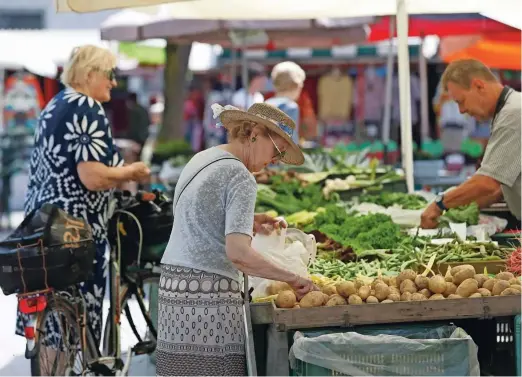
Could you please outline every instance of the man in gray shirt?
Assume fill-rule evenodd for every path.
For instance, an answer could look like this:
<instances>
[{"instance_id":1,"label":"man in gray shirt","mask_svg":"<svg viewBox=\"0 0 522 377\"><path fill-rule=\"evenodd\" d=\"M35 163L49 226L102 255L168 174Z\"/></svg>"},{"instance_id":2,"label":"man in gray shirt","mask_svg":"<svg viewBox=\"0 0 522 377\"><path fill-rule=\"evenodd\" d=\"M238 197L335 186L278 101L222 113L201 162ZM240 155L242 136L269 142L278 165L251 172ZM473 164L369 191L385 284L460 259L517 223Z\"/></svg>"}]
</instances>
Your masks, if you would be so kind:
<instances>
[{"instance_id":1,"label":"man in gray shirt","mask_svg":"<svg viewBox=\"0 0 522 377\"><path fill-rule=\"evenodd\" d=\"M442 213L447 209L469 204L475 201L481 207L485 207L496 202L503 196L511 212L520 220L521 214L521 106L522 97L521 93L501 84L488 67L479 61L471 59L454 61L448 66L442 77L443 88L458 105L461 113L466 113L480 121L491 120L491 135L487 145L481 166L471 178L456 188L439 197L422 213L421 222L421 228L435 228Z\"/></svg>"}]
</instances>

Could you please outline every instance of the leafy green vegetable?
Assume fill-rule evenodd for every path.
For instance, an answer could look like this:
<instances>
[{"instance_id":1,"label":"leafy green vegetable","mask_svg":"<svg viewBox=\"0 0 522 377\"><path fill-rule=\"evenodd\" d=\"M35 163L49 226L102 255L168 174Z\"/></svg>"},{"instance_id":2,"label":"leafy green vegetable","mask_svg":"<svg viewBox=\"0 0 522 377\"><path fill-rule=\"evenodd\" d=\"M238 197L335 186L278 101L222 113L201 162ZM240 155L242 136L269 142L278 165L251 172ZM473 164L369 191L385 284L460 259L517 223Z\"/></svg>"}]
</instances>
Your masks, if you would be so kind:
<instances>
[{"instance_id":1,"label":"leafy green vegetable","mask_svg":"<svg viewBox=\"0 0 522 377\"><path fill-rule=\"evenodd\" d=\"M447 219L454 223L466 223L469 225L477 225L479 222L479 217L480 211L477 203L475 202L468 205L454 208L452 208L445 212L443 216ZM441 225L447 226L446 221L441 221Z\"/></svg>"},{"instance_id":2,"label":"leafy green vegetable","mask_svg":"<svg viewBox=\"0 0 522 377\"><path fill-rule=\"evenodd\" d=\"M385 207L390 207L394 205L398 205L405 209L413 209L411 210L420 209L426 207L427 201L422 197L418 195L413 194L409 194L397 192L384 192L378 195L364 194L359 197L359 203L371 203L379 205Z\"/></svg>"}]
</instances>

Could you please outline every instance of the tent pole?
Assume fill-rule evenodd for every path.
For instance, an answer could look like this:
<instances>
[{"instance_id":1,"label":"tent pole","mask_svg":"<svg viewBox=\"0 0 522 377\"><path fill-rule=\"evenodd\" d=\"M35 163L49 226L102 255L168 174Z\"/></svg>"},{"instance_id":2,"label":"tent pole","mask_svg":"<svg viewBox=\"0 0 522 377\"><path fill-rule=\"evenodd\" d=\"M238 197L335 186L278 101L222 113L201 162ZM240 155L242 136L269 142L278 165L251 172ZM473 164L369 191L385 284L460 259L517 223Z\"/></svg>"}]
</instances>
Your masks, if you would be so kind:
<instances>
[{"instance_id":1,"label":"tent pole","mask_svg":"<svg viewBox=\"0 0 522 377\"><path fill-rule=\"evenodd\" d=\"M421 102L420 107L421 123L421 141L424 141L428 139L430 135L429 128L429 115L428 92L428 83L427 64L427 60L423 52L425 44L425 39L423 35L422 37L419 53L419 71Z\"/></svg>"},{"instance_id":2,"label":"tent pole","mask_svg":"<svg viewBox=\"0 0 522 377\"><path fill-rule=\"evenodd\" d=\"M385 146L386 147L390 139L390 125L391 121L392 101L392 83L394 71L393 67L394 55L393 40L395 32L395 20L392 15L390 18L390 25L389 30L390 34L389 38L389 48L387 60L387 64L385 88L385 93L384 110L382 126L382 141Z\"/></svg>"},{"instance_id":3,"label":"tent pole","mask_svg":"<svg viewBox=\"0 0 522 377\"><path fill-rule=\"evenodd\" d=\"M405 172L408 191L410 194L414 191L413 168L412 128L411 117L410 70L408 36L408 16L405 0L397 0L397 13L396 17L398 42L398 75L399 85L400 107L402 145L402 164Z\"/></svg>"}]
</instances>

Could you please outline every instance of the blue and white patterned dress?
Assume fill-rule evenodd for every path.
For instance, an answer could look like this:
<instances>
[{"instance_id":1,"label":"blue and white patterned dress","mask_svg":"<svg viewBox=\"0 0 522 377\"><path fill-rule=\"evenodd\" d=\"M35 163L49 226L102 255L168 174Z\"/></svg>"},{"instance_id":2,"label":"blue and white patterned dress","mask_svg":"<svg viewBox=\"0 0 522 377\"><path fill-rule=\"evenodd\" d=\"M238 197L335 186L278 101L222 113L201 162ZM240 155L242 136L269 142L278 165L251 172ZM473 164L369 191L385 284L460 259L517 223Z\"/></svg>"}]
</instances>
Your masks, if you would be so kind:
<instances>
[{"instance_id":1,"label":"blue and white patterned dress","mask_svg":"<svg viewBox=\"0 0 522 377\"><path fill-rule=\"evenodd\" d=\"M85 218L92 228L97 250L93 268L93 280L80 284L87 302L88 319L99 342L102 326L102 305L106 286L108 241L107 237L108 205L112 190L102 191L89 191L80 181L77 170L77 164L86 161L100 162L111 167L123 165L123 161L113 141L110 125L101 103L68 87L56 95L41 113L35 133L34 148L31 157L28 191L26 195L25 208L26 213L39 208L45 203L53 203L74 216ZM24 334L23 327L27 317L19 312L17 323L16 332L19 336ZM47 336L49 340L59 337L58 329L52 324L48 324Z\"/></svg>"}]
</instances>

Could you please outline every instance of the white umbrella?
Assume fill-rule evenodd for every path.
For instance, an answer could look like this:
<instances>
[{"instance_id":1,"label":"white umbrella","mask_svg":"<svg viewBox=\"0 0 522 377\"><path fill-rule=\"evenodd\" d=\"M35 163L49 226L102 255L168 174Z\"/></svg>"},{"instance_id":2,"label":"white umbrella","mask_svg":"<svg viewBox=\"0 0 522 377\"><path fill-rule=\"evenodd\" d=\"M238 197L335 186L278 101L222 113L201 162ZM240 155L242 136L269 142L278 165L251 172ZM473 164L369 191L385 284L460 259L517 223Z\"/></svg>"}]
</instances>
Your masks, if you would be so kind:
<instances>
[{"instance_id":1,"label":"white umbrella","mask_svg":"<svg viewBox=\"0 0 522 377\"><path fill-rule=\"evenodd\" d=\"M139 32L141 26L149 22L154 19L153 14L158 11L157 7L149 11L145 11L151 8L131 9L125 9L108 17L101 25L100 31L101 33L101 38L105 40L132 41L142 39Z\"/></svg>"},{"instance_id":2,"label":"white umbrella","mask_svg":"<svg viewBox=\"0 0 522 377\"><path fill-rule=\"evenodd\" d=\"M58 13L67 12L73 12L84 13L95 12L103 10L129 8L151 6L167 3L172 3L178 1L195 1L193 0L54 0L56 9Z\"/></svg>"}]
</instances>

